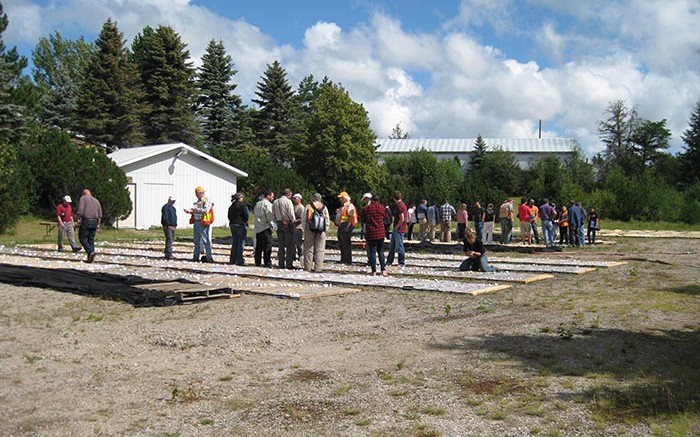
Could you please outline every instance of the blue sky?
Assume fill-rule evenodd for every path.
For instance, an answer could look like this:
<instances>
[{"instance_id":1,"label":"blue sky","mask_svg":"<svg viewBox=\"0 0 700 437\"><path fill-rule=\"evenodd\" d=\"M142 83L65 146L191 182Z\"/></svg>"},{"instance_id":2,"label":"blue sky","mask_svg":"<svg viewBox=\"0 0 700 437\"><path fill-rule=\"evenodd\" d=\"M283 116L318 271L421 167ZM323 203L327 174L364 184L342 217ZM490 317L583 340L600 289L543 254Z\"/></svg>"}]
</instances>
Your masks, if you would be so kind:
<instances>
[{"instance_id":1,"label":"blue sky","mask_svg":"<svg viewBox=\"0 0 700 437\"><path fill-rule=\"evenodd\" d=\"M235 62L237 90L248 105L266 65L276 60L281 62L293 87L308 74L342 83L355 101L364 103L377 136L386 137L397 123L414 138L471 138L477 135L494 138L536 138L539 119L543 121L543 137L574 137L589 156L601 150L596 127L610 101L624 100L648 120L666 119L673 135L671 152L682 149L681 134L700 95L700 39L696 37L700 13L698 0L599 0L577 1L547 0L279 0L3 0L11 25L3 36L8 46L15 45L28 56L38 40L54 31L72 39L81 35L92 41L108 16L115 20L128 42L146 26L170 25L183 37L196 66L210 39L221 39Z\"/></svg>"}]
</instances>

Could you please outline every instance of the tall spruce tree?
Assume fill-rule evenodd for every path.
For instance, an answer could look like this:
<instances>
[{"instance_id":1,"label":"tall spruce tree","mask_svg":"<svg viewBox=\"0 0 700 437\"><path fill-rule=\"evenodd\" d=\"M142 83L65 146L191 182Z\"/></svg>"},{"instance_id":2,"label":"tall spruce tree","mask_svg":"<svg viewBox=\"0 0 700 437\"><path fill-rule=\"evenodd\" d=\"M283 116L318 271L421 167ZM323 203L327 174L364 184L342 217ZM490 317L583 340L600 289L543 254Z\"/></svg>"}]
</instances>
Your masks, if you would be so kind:
<instances>
[{"instance_id":1,"label":"tall spruce tree","mask_svg":"<svg viewBox=\"0 0 700 437\"><path fill-rule=\"evenodd\" d=\"M268 66L261 80L257 85L256 98L251 100L260 107L256 123L256 128L258 144L268 153L274 162L288 166L293 163L293 156L297 154L293 149L301 143L301 129L299 119L300 107L293 90L286 78L286 72L277 60Z\"/></svg>"},{"instance_id":2,"label":"tall spruce tree","mask_svg":"<svg viewBox=\"0 0 700 437\"><path fill-rule=\"evenodd\" d=\"M0 3L0 141L15 143L21 138L24 130L26 109L21 103L19 93L26 79L22 74L23 69L27 66L27 59L19 54L16 48L6 49L2 35L9 25L9 19L4 12L2 3Z\"/></svg>"},{"instance_id":3,"label":"tall spruce tree","mask_svg":"<svg viewBox=\"0 0 700 437\"><path fill-rule=\"evenodd\" d=\"M90 58L95 51L95 45L85 41L83 36L74 41L63 38L59 32L55 32L47 38L41 38L32 53L33 68L33 79L42 91L41 108L39 114L40 121L45 125L71 130L80 124L76 119L78 104L78 90Z\"/></svg>"},{"instance_id":4,"label":"tall spruce tree","mask_svg":"<svg viewBox=\"0 0 700 437\"><path fill-rule=\"evenodd\" d=\"M679 156L682 169L682 174L681 181L689 185L700 182L700 100L698 100L690 117L689 126L682 134L682 138L685 143L684 151Z\"/></svg>"},{"instance_id":5,"label":"tall spruce tree","mask_svg":"<svg viewBox=\"0 0 700 437\"><path fill-rule=\"evenodd\" d=\"M474 150L472 155L470 159L470 170L479 170L483 165L488 149L486 144L482 136L478 134L474 144Z\"/></svg>"},{"instance_id":6,"label":"tall spruce tree","mask_svg":"<svg viewBox=\"0 0 700 437\"><path fill-rule=\"evenodd\" d=\"M139 71L144 91L142 103L143 107L142 123L147 143L155 144L159 143L178 142L193 144L199 135L193 109L195 101L195 71L189 59L190 55L179 35L170 26L160 26L155 30L148 26L134 40L132 46L133 55Z\"/></svg>"},{"instance_id":7,"label":"tall spruce tree","mask_svg":"<svg viewBox=\"0 0 700 437\"><path fill-rule=\"evenodd\" d=\"M231 56L227 55L222 41L211 40L202 59L202 65L199 69L197 81L198 92L196 113L200 124L204 143L211 149L218 147L228 148L233 146L237 137L236 114L241 115L241 97L233 93L237 85L230 81L237 72L234 68Z\"/></svg>"},{"instance_id":8,"label":"tall spruce tree","mask_svg":"<svg viewBox=\"0 0 700 437\"><path fill-rule=\"evenodd\" d=\"M96 50L89 59L80 88L78 100L78 114L81 119L76 129L84 134L88 140L106 145L109 150L113 150L142 144L142 137L139 126L138 113L138 98L140 89L137 70L130 60L122 34L118 29L116 22L109 19L103 24L102 30L95 43Z\"/></svg>"}]
</instances>

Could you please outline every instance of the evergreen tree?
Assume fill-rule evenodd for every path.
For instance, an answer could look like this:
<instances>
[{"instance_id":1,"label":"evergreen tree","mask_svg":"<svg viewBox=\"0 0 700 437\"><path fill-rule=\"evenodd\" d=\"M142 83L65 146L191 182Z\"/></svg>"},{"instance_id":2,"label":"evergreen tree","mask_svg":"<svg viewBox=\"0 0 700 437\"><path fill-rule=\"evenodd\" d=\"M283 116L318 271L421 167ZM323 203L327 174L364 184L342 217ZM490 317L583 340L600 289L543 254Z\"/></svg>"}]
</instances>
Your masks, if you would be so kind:
<instances>
[{"instance_id":1,"label":"evergreen tree","mask_svg":"<svg viewBox=\"0 0 700 437\"><path fill-rule=\"evenodd\" d=\"M273 162L288 166L292 164L293 156L298 154L295 148L300 146L302 132L299 120L299 102L287 80L285 71L277 60L272 65L268 65L260 83L258 81L256 95L259 98L251 100L260 107L256 124L256 132L258 136L258 143L269 155Z\"/></svg>"},{"instance_id":2,"label":"evergreen tree","mask_svg":"<svg viewBox=\"0 0 700 437\"><path fill-rule=\"evenodd\" d=\"M314 79L313 75L308 75L303 78L298 87L296 96L304 116L310 115L312 112L312 107L313 103L318 97L320 90L320 84ZM324 83L328 83L328 77L324 78Z\"/></svg>"},{"instance_id":3,"label":"evergreen tree","mask_svg":"<svg viewBox=\"0 0 700 437\"><path fill-rule=\"evenodd\" d=\"M20 139L24 131L26 108L20 104L20 92L27 79L21 74L27 63L27 59L17 53L16 46L7 51L2 36L9 24L9 20L4 11L2 3L0 3L0 142L15 143Z\"/></svg>"},{"instance_id":4,"label":"evergreen tree","mask_svg":"<svg viewBox=\"0 0 700 437\"><path fill-rule=\"evenodd\" d=\"M480 134L478 134L474 144L474 148L473 153L470 160L470 170L479 170L483 165L488 148L485 142Z\"/></svg>"},{"instance_id":5,"label":"evergreen tree","mask_svg":"<svg viewBox=\"0 0 700 437\"><path fill-rule=\"evenodd\" d=\"M155 30L148 26L134 39L132 46L133 55L139 71L144 91L142 102L143 106L142 123L146 142L151 144L178 142L194 145L198 131L193 109L195 101L195 72L189 59L189 52L179 36L170 26L160 26Z\"/></svg>"},{"instance_id":6,"label":"evergreen tree","mask_svg":"<svg viewBox=\"0 0 700 437\"><path fill-rule=\"evenodd\" d=\"M46 38L41 38L32 53L32 59L34 67L33 73L34 81L42 91L41 108L39 118L45 125L70 130L80 125L77 120L78 96L78 88L82 80L83 72L87 67L88 61L95 51L95 44L88 43L81 37L75 41L63 38L57 31Z\"/></svg>"},{"instance_id":7,"label":"evergreen tree","mask_svg":"<svg viewBox=\"0 0 700 437\"><path fill-rule=\"evenodd\" d=\"M237 72L233 67L232 59L226 52L223 43L211 40L202 59L202 65L199 69L198 80L197 116L199 120L204 143L211 149L217 147L229 147L233 145L237 131L235 124L236 114L240 114L241 106L241 98L233 93L237 85L230 82Z\"/></svg>"},{"instance_id":8,"label":"evergreen tree","mask_svg":"<svg viewBox=\"0 0 700 437\"><path fill-rule=\"evenodd\" d=\"M396 124L396 125L392 130L391 134L389 136L390 139L408 139L409 137L409 133L405 131L403 131L401 127L400 122Z\"/></svg>"},{"instance_id":9,"label":"evergreen tree","mask_svg":"<svg viewBox=\"0 0 700 437\"><path fill-rule=\"evenodd\" d=\"M383 181L384 175L378 164L378 158L375 147L376 137L371 129L368 114L362 105L352 101L347 92L341 87L330 82L322 85L318 98L314 101L312 114L307 120L307 146L303 152L299 165L300 173L313 183L321 194L336 196L339 192L344 190L358 195L362 192L378 188Z\"/></svg>"},{"instance_id":10,"label":"evergreen tree","mask_svg":"<svg viewBox=\"0 0 700 437\"><path fill-rule=\"evenodd\" d=\"M640 166L639 171L641 171L646 167L653 166L659 158L669 146L669 140L671 137L671 132L666 127L666 120L664 119L656 122L640 119L632 131L630 139L632 152L635 156Z\"/></svg>"},{"instance_id":11,"label":"evergreen tree","mask_svg":"<svg viewBox=\"0 0 700 437\"><path fill-rule=\"evenodd\" d=\"M682 175L681 180L685 183L689 185L700 182L700 100L698 100L690 117L688 129L683 132L682 137L685 144L683 152L679 155L682 171Z\"/></svg>"},{"instance_id":12,"label":"evergreen tree","mask_svg":"<svg viewBox=\"0 0 700 437\"><path fill-rule=\"evenodd\" d=\"M139 89L138 74L125 49L123 35L118 29L116 23L108 19L103 25L102 30L96 41L96 51L89 59L79 93L78 113L81 120L76 129L83 133L89 141L105 144L109 150L140 145L142 141L138 120L138 103Z\"/></svg>"},{"instance_id":13,"label":"evergreen tree","mask_svg":"<svg viewBox=\"0 0 700 437\"><path fill-rule=\"evenodd\" d=\"M603 153L596 158L596 162L600 167L600 174L601 180L604 180L611 166L616 164L632 172L637 166L632 147L630 138L638 119L636 110L629 111L624 101L619 100L609 103L606 110L607 118L599 122L599 136L606 147Z\"/></svg>"}]
</instances>

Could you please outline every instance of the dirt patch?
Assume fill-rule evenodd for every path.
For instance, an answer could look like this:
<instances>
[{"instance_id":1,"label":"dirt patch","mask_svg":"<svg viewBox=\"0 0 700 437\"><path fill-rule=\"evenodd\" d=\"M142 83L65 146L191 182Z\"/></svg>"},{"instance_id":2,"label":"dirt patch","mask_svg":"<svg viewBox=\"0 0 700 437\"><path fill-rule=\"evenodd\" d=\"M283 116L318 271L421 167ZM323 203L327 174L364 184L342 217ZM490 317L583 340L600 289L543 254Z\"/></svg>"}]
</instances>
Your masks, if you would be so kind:
<instances>
[{"instance_id":1,"label":"dirt patch","mask_svg":"<svg viewBox=\"0 0 700 437\"><path fill-rule=\"evenodd\" d=\"M630 260L624 265L581 275L567 275L478 296L374 288L351 294L297 301L250 295L183 306L138 308L125 302L23 286L0 286L0 436L284 436L311 435L315 436L628 435L700 435L700 315L698 240L625 238L606 252L598 247L578 251L566 250L559 256L614 261L626 256L660 262ZM183 275L189 280L206 281L206 273ZM409 251L408 262L421 260L418 253Z\"/></svg>"}]
</instances>

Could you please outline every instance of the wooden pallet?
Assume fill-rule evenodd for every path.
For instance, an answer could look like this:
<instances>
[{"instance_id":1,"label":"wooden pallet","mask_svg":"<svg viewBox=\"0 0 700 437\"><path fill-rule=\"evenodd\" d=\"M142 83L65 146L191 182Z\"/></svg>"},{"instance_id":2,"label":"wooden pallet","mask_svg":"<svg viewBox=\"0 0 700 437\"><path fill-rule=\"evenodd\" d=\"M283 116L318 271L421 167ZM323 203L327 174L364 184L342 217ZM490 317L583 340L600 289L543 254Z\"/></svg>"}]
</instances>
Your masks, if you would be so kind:
<instances>
[{"instance_id":1,"label":"wooden pallet","mask_svg":"<svg viewBox=\"0 0 700 437\"><path fill-rule=\"evenodd\" d=\"M224 286L211 286L193 283L171 282L164 282L160 283L142 284L135 287L153 292L159 292L163 293L168 297L174 298L178 303L185 303L211 299L240 297L241 294L233 291L230 287Z\"/></svg>"}]
</instances>

